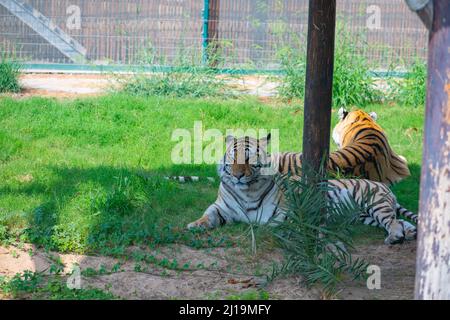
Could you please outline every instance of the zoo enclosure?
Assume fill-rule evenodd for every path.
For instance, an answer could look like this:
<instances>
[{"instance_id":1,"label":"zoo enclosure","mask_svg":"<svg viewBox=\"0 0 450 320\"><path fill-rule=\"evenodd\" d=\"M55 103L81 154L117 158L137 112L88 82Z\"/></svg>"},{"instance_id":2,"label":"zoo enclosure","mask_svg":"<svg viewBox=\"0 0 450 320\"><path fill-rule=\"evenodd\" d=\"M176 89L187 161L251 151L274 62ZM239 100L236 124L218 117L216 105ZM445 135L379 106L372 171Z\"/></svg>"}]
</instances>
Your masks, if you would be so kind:
<instances>
[{"instance_id":1,"label":"zoo enclosure","mask_svg":"<svg viewBox=\"0 0 450 320\"><path fill-rule=\"evenodd\" d=\"M226 67L242 69L265 70L276 70L280 68L278 52L283 46L306 45L308 0L103 0L0 0L0 52L13 55L29 65L44 64L82 65L176 65L182 59L191 64L201 64L205 56L205 44L208 37L208 25L213 25L216 39ZM408 9L403 0L342 0L337 3L337 22L351 39L360 38L356 45L357 54L365 55L373 69L386 69L392 66L410 65L416 59L426 59L427 33L417 16Z\"/></svg>"}]
</instances>

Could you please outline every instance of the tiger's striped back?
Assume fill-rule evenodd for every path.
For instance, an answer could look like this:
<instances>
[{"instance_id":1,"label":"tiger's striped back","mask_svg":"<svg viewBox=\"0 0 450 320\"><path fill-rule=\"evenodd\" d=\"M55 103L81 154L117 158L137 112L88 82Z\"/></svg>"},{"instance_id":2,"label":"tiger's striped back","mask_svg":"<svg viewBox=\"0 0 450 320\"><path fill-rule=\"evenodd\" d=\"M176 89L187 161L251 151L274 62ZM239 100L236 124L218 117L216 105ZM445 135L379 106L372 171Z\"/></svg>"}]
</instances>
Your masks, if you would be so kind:
<instances>
[{"instance_id":1,"label":"tiger's striped back","mask_svg":"<svg viewBox=\"0 0 450 320\"><path fill-rule=\"evenodd\" d=\"M343 112L340 122L336 126L333 131L333 138L340 148L339 150L330 153L327 168L329 172L340 173L347 176L362 178L380 182L390 185L410 175L406 161L396 154L389 145L387 138L382 129L374 120L372 116L361 110L357 110L349 113ZM272 161L278 161L278 172L282 174L289 174L292 176L300 176L302 167L302 153L296 152L283 152L271 155Z\"/></svg>"},{"instance_id":2,"label":"tiger's striped back","mask_svg":"<svg viewBox=\"0 0 450 320\"><path fill-rule=\"evenodd\" d=\"M389 144L386 136L382 129L369 114L361 110L347 112L341 109L340 112L340 120L333 130L333 138L340 148L340 149L330 154L328 165L328 169L335 172L338 171L344 174L376 181L382 182L390 185L397 182L410 175L410 172L405 159L397 155L392 149Z\"/></svg>"}]
</instances>

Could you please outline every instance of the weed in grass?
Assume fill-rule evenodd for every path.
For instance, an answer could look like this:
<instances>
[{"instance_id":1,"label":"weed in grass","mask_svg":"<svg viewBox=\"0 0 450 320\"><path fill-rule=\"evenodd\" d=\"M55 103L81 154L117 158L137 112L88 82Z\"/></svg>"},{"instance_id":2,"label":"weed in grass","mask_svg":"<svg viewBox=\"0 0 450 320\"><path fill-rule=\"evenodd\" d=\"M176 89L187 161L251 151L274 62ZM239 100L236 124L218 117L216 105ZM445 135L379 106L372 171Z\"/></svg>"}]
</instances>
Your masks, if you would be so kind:
<instances>
[{"instance_id":1,"label":"weed in grass","mask_svg":"<svg viewBox=\"0 0 450 320\"><path fill-rule=\"evenodd\" d=\"M16 92L20 91L20 87L18 78L20 74L21 65L12 58L3 53L0 53L0 93L7 92Z\"/></svg>"}]
</instances>

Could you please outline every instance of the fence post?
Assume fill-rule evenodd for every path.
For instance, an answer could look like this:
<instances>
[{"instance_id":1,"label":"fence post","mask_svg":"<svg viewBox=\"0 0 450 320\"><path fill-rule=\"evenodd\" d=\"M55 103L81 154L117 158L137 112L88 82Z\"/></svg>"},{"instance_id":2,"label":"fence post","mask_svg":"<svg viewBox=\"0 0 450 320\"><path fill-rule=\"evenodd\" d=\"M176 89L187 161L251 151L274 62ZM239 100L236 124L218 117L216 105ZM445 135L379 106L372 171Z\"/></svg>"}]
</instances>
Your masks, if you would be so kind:
<instances>
[{"instance_id":1,"label":"fence post","mask_svg":"<svg viewBox=\"0 0 450 320\"><path fill-rule=\"evenodd\" d=\"M415 299L450 299L450 52L450 1L433 1L433 15L429 37L427 94L422 167L420 193L416 279L415 288Z\"/></svg>"},{"instance_id":2,"label":"fence post","mask_svg":"<svg viewBox=\"0 0 450 320\"><path fill-rule=\"evenodd\" d=\"M320 167L321 161L327 159L329 152L331 117L332 88L334 57L335 24L336 14L336 0L309 0L309 7L307 49L306 82L305 90L303 142L303 163L313 170L320 171Z\"/></svg>"},{"instance_id":3,"label":"fence post","mask_svg":"<svg viewBox=\"0 0 450 320\"><path fill-rule=\"evenodd\" d=\"M218 48L217 39L218 41L218 28L219 18L220 4L220 0L204 0L203 17L202 49L202 60L204 65L208 64L211 66L215 66L217 63L217 59L214 59Z\"/></svg>"},{"instance_id":4,"label":"fence post","mask_svg":"<svg viewBox=\"0 0 450 320\"><path fill-rule=\"evenodd\" d=\"M204 0L204 5L202 13L203 17L203 22L202 43L202 58L203 64L207 64L208 60L207 49L208 51L208 32L209 12L209 0Z\"/></svg>"}]
</instances>

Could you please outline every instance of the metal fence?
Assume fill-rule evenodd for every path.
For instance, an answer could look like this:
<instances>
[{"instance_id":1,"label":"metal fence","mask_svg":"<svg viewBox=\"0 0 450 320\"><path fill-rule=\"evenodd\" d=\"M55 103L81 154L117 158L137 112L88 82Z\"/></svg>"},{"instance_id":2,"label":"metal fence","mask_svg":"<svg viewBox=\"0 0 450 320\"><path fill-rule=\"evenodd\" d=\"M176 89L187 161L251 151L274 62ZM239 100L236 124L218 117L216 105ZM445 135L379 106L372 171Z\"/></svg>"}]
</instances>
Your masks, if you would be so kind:
<instances>
[{"instance_id":1,"label":"metal fence","mask_svg":"<svg viewBox=\"0 0 450 320\"><path fill-rule=\"evenodd\" d=\"M220 53L229 68L279 69L279 52L282 47L306 44L308 9L308 0L91 0L0 0L0 51L12 54L29 63L54 63L86 65L132 65L144 63L150 65L174 65L181 62L199 64L205 55L205 46L208 36L208 26L214 26L214 36L220 45ZM403 0L338 0L338 28L354 39L358 54L364 55L375 69L383 69L393 66L409 65L415 59L422 59L426 56L427 33L419 20L407 7Z\"/></svg>"}]
</instances>

